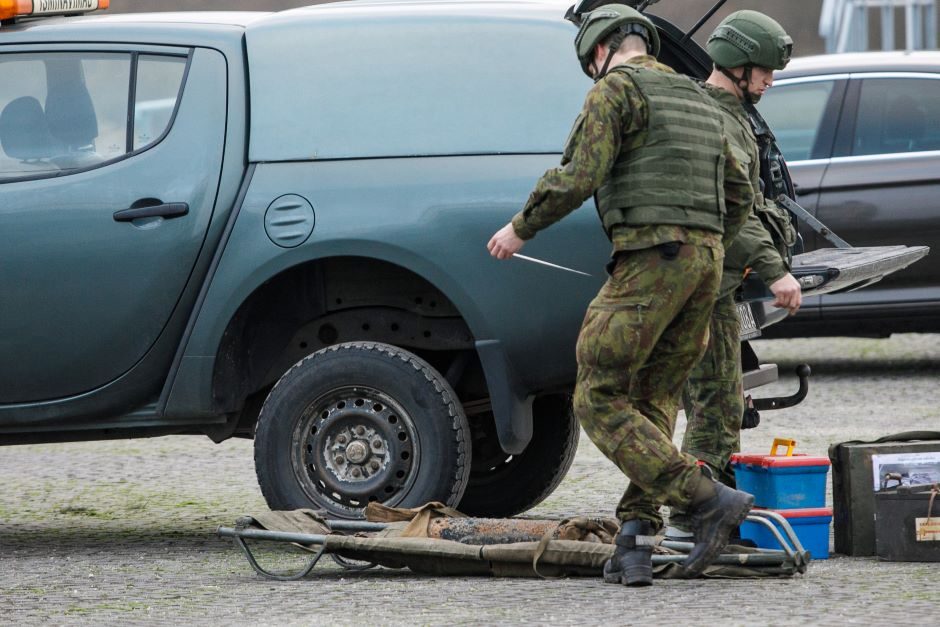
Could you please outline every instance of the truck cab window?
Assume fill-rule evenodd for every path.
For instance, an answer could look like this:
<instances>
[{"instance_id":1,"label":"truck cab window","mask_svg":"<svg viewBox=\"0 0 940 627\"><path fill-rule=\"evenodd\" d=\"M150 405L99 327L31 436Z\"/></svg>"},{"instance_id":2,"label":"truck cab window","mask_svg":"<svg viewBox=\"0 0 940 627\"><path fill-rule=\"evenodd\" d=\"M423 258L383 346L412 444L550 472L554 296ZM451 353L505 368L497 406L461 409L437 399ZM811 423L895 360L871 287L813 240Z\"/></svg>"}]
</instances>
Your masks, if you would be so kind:
<instances>
[{"instance_id":1,"label":"truck cab window","mask_svg":"<svg viewBox=\"0 0 940 627\"><path fill-rule=\"evenodd\" d=\"M138 66L134 118L134 150L138 150L156 142L168 128L179 95L187 60L182 57L172 57L152 55L139 55Z\"/></svg>"},{"instance_id":2,"label":"truck cab window","mask_svg":"<svg viewBox=\"0 0 940 627\"><path fill-rule=\"evenodd\" d=\"M46 53L42 54L6 54L0 60L0 179L76 171L122 155L126 148L126 118L131 55L107 53Z\"/></svg>"},{"instance_id":3,"label":"truck cab window","mask_svg":"<svg viewBox=\"0 0 940 627\"><path fill-rule=\"evenodd\" d=\"M176 106L187 61L185 57L142 54L91 52L66 52L62 53L12 53L0 55L0 180L53 176L76 172L117 159L153 144L166 132ZM135 61L137 82L132 91L130 83ZM130 97L134 92L134 115L129 117Z\"/></svg>"}]
</instances>

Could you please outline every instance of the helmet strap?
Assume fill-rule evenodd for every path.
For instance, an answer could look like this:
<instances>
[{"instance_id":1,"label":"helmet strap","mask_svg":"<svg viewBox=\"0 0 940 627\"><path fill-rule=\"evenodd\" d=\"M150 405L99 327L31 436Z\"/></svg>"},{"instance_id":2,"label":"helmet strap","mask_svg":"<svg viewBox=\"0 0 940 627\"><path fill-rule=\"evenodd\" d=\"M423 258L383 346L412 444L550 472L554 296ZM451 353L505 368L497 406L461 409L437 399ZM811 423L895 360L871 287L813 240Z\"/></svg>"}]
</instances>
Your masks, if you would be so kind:
<instances>
[{"instance_id":1,"label":"helmet strap","mask_svg":"<svg viewBox=\"0 0 940 627\"><path fill-rule=\"evenodd\" d=\"M751 104L754 104L753 97L749 91L751 80L752 65L747 65L743 66L743 71L741 77L735 76L731 71L724 67L716 65L716 68L730 80L737 88L741 93L741 99Z\"/></svg>"},{"instance_id":2,"label":"helmet strap","mask_svg":"<svg viewBox=\"0 0 940 627\"><path fill-rule=\"evenodd\" d=\"M746 65L741 79L738 84L742 91L744 100L751 105L756 104L757 101L749 90L751 80L753 65Z\"/></svg>"},{"instance_id":3,"label":"helmet strap","mask_svg":"<svg viewBox=\"0 0 940 627\"><path fill-rule=\"evenodd\" d=\"M597 75L594 79L597 82L606 75L612 58L620 46L623 41L623 37L616 37L607 45L607 56L602 67Z\"/></svg>"}]
</instances>

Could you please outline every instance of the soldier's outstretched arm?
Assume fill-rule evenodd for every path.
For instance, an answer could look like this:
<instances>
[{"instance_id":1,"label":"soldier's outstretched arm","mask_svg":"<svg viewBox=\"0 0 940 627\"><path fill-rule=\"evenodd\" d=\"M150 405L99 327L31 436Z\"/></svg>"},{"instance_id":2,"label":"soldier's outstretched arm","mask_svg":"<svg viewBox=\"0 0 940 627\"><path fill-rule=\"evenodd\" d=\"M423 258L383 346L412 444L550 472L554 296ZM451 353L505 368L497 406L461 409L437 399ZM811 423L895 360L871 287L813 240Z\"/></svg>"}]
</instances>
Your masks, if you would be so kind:
<instances>
[{"instance_id":1,"label":"soldier's outstretched arm","mask_svg":"<svg viewBox=\"0 0 940 627\"><path fill-rule=\"evenodd\" d=\"M576 119L566 144L560 165L548 171L540 178L522 210L490 239L488 246L491 255L500 259L508 258L522 247L524 241L532 238L539 231L555 223L583 204L600 186L608 175L619 153L624 129L624 119L628 119L631 104L622 85L605 79L596 84L587 95L581 114Z\"/></svg>"},{"instance_id":2,"label":"soldier's outstretched arm","mask_svg":"<svg viewBox=\"0 0 940 627\"><path fill-rule=\"evenodd\" d=\"M761 219L752 211L743 227L739 232L731 248L726 250L726 263L733 267L750 267L763 281L768 286L775 297L774 305L788 310L791 315L801 307L801 291L798 281L789 273L787 264L774 244L772 237Z\"/></svg>"},{"instance_id":3,"label":"soldier's outstretched arm","mask_svg":"<svg viewBox=\"0 0 940 627\"><path fill-rule=\"evenodd\" d=\"M760 217L752 211L736 237L732 247L726 250L725 260L727 264L739 268L750 267L768 286L788 274L788 266L775 246L772 237Z\"/></svg>"}]
</instances>

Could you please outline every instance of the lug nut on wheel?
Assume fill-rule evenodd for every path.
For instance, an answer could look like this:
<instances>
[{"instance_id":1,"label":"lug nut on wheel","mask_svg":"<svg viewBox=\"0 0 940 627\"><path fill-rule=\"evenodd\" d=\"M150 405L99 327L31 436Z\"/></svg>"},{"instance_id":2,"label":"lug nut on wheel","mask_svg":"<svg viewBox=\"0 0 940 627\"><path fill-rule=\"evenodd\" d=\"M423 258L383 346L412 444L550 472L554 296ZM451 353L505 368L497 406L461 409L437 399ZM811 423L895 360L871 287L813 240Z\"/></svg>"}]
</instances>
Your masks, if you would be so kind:
<instances>
[{"instance_id":1,"label":"lug nut on wheel","mask_svg":"<svg viewBox=\"0 0 940 627\"><path fill-rule=\"evenodd\" d=\"M342 455L339 455L334 458L334 462L338 465L340 465L344 464L346 460L345 459Z\"/></svg>"},{"instance_id":2,"label":"lug nut on wheel","mask_svg":"<svg viewBox=\"0 0 940 627\"><path fill-rule=\"evenodd\" d=\"M363 441L355 440L348 445L346 449L346 456L353 464L361 464L369 457L369 451L367 446Z\"/></svg>"}]
</instances>

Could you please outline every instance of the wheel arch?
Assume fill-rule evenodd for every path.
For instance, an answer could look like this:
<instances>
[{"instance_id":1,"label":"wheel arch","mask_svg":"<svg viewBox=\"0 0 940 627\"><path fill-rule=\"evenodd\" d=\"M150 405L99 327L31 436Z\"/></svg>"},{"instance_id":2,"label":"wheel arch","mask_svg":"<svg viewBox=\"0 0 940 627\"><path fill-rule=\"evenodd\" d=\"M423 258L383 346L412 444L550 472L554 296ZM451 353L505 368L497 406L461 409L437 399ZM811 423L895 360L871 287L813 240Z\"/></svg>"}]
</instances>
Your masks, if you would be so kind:
<instances>
[{"instance_id":1,"label":"wheel arch","mask_svg":"<svg viewBox=\"0 0 940 627\"><path fill-rule=\"evenodd\" d=\"M308 351L302 357L321 348L302 338L292 350L287 344L304 328L315 335L315 341L325 346L345 341L379 339L391 329L360 329L360 333L377 332L377 337L341 335L335 317L378 308L406 311L418 315L434 309L435 318L465 319L447 295L417 272L403 265L378 257L358 255L336 255L307 260L284 267L263 277L238 304L219 333L212 377L213 398L221 411L233 411L249 394L275 382L271 371L284 352ZM403 337L393 344L410 343ZM283 366L282 372L287 370L295 360ZM319 325L314 323L325 318L329 321Z\"/></svg>"},{"instance_id":2,"label":"wheel arch","mask_svg":"<svg viewBox=\"0 0 940 627\"><path fill-rule=\"evenodd\" d=\"M479 310L456 281L429 273L386 256L339 254L296 262L264 277L239 304L220 333L210 379L214 412L235 416L221 434L215 433L212 438L251 434L264 396L280 375L305 356L327 346L348 341L379 341L415 352L440 370L460 393L461 401L483 402L486 398L494 413L501 444L508 452L520 452L531 438L531 399L518 391L518 383L499 340L481 340L474 330L487 327ZM470 358L454 359L462 353Z\"/></svg>"}]
</instances>

